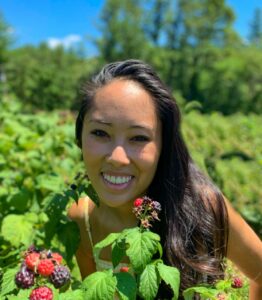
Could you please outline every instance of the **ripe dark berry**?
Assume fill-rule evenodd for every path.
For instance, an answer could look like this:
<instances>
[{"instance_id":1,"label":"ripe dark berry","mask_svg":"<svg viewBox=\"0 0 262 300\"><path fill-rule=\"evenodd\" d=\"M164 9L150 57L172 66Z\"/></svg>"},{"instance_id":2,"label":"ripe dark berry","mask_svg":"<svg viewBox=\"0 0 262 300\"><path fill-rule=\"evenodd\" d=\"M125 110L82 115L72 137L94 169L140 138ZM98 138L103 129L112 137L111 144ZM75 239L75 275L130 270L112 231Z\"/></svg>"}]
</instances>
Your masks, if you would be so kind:
<instances>
[{"instance_id":1,"label":"ripe dark berry","mask_svg":"<svg viewBox=\"0 0 262 300\"><path fill-rule=\"evenodd\" d=\"M129 272L129 267L125 266L124 266L120 268L120 272Z\"/></svg>"},{"instance_id":2,"label":"ripe dark berry","mask_svg":"<svg viewBox=\"0 0 262 300\"><path fill-rule=\"evenodd\" d=\"M72 185L70 186L72 190L76 190L77 188L78 187L74 184L70 184Z\"/></svg>"},{"instance_id":3,"label":"ripe dark berry","mask_svg":"<svg viewBox=\"0 0 262 300\"><path fill-rule=\"evenodd\" d=\"M56 265L53 272L50 276L50 280L53 284L56 287L54 288L59 288L63 286L70 281L71 276L69 271L67 267L60 265Z\"/></svg>"},{"instance_id":4,"label":"ripe dark berry","mask_svg":"<svg viewBox=\"0 0 262 300\"><path fill-rule=\"evenodd\" d=\"M236 276L233 280L232 285L231 283L232 288L241 288L243 286L243 282L241 278L237 277Z\"/></svg>"},{"instance_id":5,"label":"ripe dark berry","mask_svg":"<svg viewBox=\"0 0 262 300\"><path fill-rule=\"evenodd\" d=\"M40 255L39 253L34 252L29 254L28 254L25 259L25 262L28 268L32 270L34 270L37 265L39 261Z\"/></svg>"},{"instance_id":6,"label":"ripe dark berry","mask_svg":"<svg viewBox=\"0 0 262 300\"><path fill-rule=\"evenodd\" d=\"M54 265L51 259L42 259L39 263L37 267L38 273L44 276L48 276L51 275L51 274L54 270Z\"/></svg>"},{"instance_id":7,"label":"ripe dark berry","mask_svg":"<svg viewBox=\"0 0 262 300\"><path fill-rule=\"evenodd\" d=\"M30 270L25 266L22 266L21 270L20 271L16 273L15 280L15 282L18 288L26 289L29 288L34 285L34 281L35 277L34 272Z\"/></svg>"},{"instance_id":8,"label":"ripe dark berry","mask_svg":"<svg viewBox=\"0 0 262 300\"><path fill-rule=\"evenodd\" d=\"M32 291L30 295L30 300L53 300L53 293L51 289L45 286L43 286L38 288L37 288Z\"/></svg>"},{"instance_id":9,"label":"ripe dark berry","mask_svg":"<svg viewBox=\"0 0 262 300\"><path fill-rule=\"evenodd\" d=\"M137 207L141 206L143 202L143 199L141 198L137 198L134 202L134 206Z\"/></svg>"}]
</instances>

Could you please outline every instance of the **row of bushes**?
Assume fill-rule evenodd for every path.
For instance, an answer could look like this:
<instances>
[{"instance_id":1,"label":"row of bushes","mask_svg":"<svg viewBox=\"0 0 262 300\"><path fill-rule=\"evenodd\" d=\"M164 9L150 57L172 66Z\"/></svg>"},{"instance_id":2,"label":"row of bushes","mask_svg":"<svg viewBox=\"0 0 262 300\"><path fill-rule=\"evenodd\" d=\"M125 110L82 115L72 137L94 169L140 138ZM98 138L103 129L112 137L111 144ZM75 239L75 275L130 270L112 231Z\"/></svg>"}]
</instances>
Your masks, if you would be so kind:
<instances>
[{"instance_id":1,"label":"row of bushes","mask_svg":"<svg viewBox=\"0 0 262 300\"><path fill-rule=\"evenodd\" d=\"M54 111L49 113L43 112L34 115L20 113L21 109L20 104L3 101L0 105L0 220L0 274L12 265L16 265L19 259L19 252L32 243L48 248L52 248L62 253L69 265L73 270L73 277L76 281L80 281L80 275L73 256L78 244L78 230L75 224L66 217L66 207L73 199L77 199L81 193L93 193L92 188L84 176L84 167L81 158L81 153L74 143L74 113ZM215 181L236 208L253 227L258 234L262 234L262 214L260 202L262 195L260 187L262 158L261 128L259 126L262 117L255 115L244 116L240 114L228 117L224 117L217 113L205 116L194 110L184 115L183 126L183 134L194 159L204 172ZM77 190L71 190L72 182L77 184Z\"/></svg>"}]
</instances>

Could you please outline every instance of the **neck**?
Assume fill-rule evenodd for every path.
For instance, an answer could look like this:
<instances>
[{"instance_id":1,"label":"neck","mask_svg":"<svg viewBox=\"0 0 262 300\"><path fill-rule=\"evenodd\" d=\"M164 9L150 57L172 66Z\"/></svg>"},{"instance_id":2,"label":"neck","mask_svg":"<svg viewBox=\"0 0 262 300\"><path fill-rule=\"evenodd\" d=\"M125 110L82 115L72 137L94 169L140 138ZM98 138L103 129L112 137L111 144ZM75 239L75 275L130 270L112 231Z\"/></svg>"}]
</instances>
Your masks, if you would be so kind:
<instances>
[{"instance_id":1,"label":"neck","mask_svg":"<svg viewBox=\"0 0 262 300\"><path fill-rule=\"evenodd\" d=\"M123 229L137 226L138 221L133 212L132 211L133 207L133 203L127 206L123 207L110 207L105 205L101 203L100 207L98 209L98 213L105 227L111 228L112 232L118 232L123 230Z\"/></svg>"}]
</instances>

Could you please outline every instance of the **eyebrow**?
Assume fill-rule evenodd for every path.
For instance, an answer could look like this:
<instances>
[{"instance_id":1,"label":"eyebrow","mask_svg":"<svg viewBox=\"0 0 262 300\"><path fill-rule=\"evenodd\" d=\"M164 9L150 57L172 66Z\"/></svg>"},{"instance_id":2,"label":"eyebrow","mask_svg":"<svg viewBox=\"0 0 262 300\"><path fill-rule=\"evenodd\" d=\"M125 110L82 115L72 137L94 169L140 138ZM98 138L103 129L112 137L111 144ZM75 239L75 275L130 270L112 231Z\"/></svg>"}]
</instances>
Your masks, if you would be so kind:
<instances>
[{"instance_id":1,"label":"eyebrow","mask_svg":"<svg viewBox=\"0 0 262 300\"><path fill-rule=\"evenodd\" d=\"M112 127L112 123L104 121L105 120L99 119L91 119L87 122L90 123L98 123L104 125L106 125ZM131 125L130 128L135 129L145 129L151 131L152 129L152 128L143 124L144 125Z\"/></svg>"}]
</instances>

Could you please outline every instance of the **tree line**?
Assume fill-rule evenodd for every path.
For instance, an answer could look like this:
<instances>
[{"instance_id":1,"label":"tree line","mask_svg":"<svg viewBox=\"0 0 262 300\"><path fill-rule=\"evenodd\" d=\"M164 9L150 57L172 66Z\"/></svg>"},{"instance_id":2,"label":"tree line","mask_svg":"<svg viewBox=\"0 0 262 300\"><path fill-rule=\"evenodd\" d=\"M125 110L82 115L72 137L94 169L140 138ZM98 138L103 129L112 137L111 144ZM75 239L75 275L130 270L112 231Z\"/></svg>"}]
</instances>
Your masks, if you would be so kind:
<instances>
[{"instance_id":1,"label":"tree line","mask_svg":"<svg viewBox=\"0 0 262 300\"><path fill-rule=\"evenodd\" d=\"M256 9L251 22L248 42L243 40L233 29L233 24L235 17L233 10L222 0L194 0L190 1L182 0L151 0L147 1L137 0L124 1L118 0L106 0L100 14L98 22L100 37L92 39L97 49L97 55L88 58L84 56L75 49L65 49L61 47L51 49L44 43L38 46L26 46L10 50L10 36L8 32L8 27L2 15L0 19L0 92L19 99L27 109L75 109L81 96L81 84L104 64L108 62L130 58L142 59L154 66L162 79L173 92L179 103L183 106L196 100L202 112L219 111L226 115L239 111L245 113L262 113L262 16L261 9Z\"/></svg>"}]
</instances>

